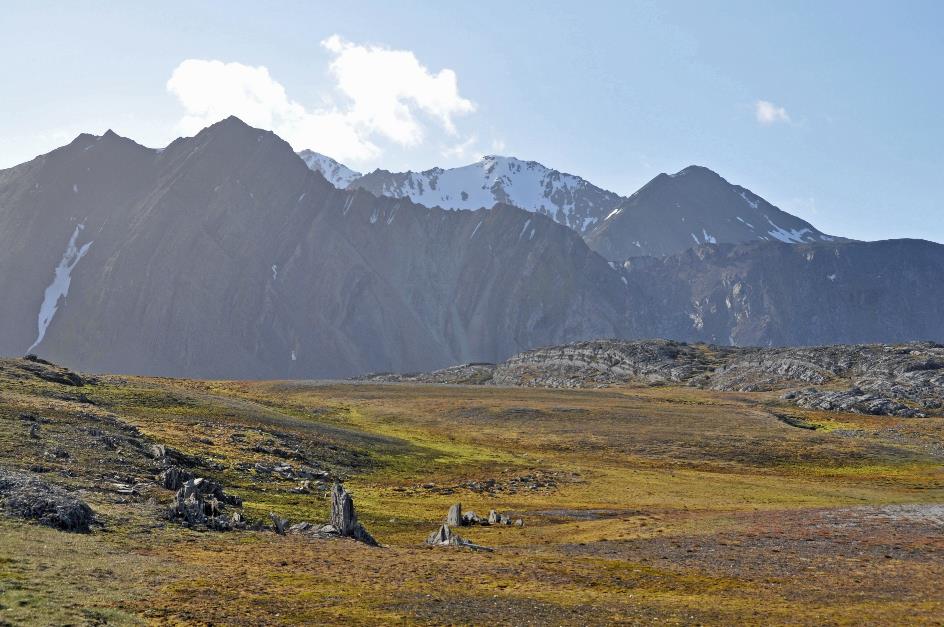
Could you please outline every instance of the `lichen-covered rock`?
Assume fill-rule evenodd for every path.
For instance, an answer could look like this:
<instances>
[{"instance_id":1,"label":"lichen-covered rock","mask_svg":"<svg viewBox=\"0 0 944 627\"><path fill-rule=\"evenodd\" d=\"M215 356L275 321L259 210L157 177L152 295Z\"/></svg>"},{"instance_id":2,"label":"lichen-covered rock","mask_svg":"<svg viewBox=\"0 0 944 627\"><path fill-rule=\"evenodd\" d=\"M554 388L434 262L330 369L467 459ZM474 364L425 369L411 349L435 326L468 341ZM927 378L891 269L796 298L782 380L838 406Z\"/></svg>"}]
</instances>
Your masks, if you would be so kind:
<instances>
[{"instance_id":1,"label":"lichen-covered rock","mask_svg":"<svg viewBox=\"0 0 944 627\"><path fill-rule=\"evenodd\" d=\"M347 537L352 536L357 521L352 498L340 483L335 483L332 489L331 496L331 524L341 536Z\"/></svg>"},{"instance_id":2,"label":"lichen-covered rock","mask_svg":"<svg viewBox=\"0 0 944 627\"><path fill-rule=\"evenodd\" d=\"M289 522L287 519L283 518L272 512L270 512L269 516L273 523L273 529L277 534L281 535L285 535Z\"/></svg>"},{"instance_id":3,"label":"lichen-covered rock","mask_svg":"<svg viewBox=\"0 0 944 627\"><path fill-rule=\"evenodd\" d=\"M90 507L82 500L59 487L40 480L25 473L0 469L0 502L7 513L13 516L34 520L44 525L66 531L87 532L94 519L94 514Z\"/></svg>"}]
</instances>

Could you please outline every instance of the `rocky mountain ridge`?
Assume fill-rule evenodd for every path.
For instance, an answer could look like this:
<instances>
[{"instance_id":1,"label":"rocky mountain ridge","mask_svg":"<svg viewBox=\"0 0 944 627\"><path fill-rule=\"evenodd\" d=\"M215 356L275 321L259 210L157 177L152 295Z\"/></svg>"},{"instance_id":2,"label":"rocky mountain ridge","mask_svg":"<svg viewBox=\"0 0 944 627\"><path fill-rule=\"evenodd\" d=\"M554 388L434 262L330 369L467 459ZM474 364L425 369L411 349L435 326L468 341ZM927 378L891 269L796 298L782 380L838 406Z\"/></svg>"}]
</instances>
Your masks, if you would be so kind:
<instances>
[{"instance_id":1,"label":"rocky mountain ridge","mask_svg":"<svg viewBox=\"0 0 944 627\"><path fill-rule=\"evenodd\" d=\"M580 177L553 170L539 163L495 155L485 156L476 163L456 168L435 168L420 172L391 172L381 169L362 175L327 157L307 150L299 153L310 168L321 173L337 187L362 188L378 196L406 198L424 206L458 210L485 208L501 203L548 216L584 236L591 248L610 260L620 261L633 257L675 254L702 244L777 241L789 244L838 241L843 239L824 234L807 222L781 210L746 188L732 184L708 168L692 165L674 174L660 174L627 198L593 185Z\"/></svg>"}]
</instances>

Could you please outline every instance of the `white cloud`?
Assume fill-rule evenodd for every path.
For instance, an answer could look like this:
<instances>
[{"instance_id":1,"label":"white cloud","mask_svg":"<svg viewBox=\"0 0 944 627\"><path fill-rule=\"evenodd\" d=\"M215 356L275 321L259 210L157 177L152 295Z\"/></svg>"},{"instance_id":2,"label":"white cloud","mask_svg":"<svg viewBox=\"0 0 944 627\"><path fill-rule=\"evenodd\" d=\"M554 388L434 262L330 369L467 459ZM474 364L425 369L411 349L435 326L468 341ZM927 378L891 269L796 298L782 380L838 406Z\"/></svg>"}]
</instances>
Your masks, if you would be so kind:
<instances>
[{"instance_id":1,"label":"white cloud","mask_svg":"<svg viewBox=\"0 0 944 627\"><path fill-rule=\"evenodd\" d=\"M455 159L464 159L473 149L479 141L477 135L473 134L466 139L443 149L441 153L443 157Z\"/></svg>"},{"instance_id":2,"label":"white cloud","mask_svg":"<svg viewBox=\"0 0 944 627\"><path fill-rule=\"evenodd\" d=\"M321 43L336 56L330 65L331 72L336 78L339 90L351 100L349 113L354 120L404 145L413 145L423 140L423 128L414 115L414 107L435 118L449 134L456 135L453 116L474 112L475 104L459 95L456 73L447 68L433 75L410 51L390 50L378 47L367 47L346 42L335 34Z\"/></svg>"},{"instance_id":3,"label":"white cloud","mask_svg":"<svg viewBox=\"0 0 944 627\"><path fill-rule=\"evenodd\" d=\"M764 125L770 125L781 122L790 122L790 117L784 107L780 107L771 102L764 100L757 100L755 103L755 116L758 122Z\"/></svg>"},{"instance_id":4,"label":"white cloud","mask_svg":"<svg viewBox=\"0 0 944 627\"><path fill-rule=\"evenodd\" d=\"M333 55L328 69L335 80L341 103L327 108L310 109L289 97L283 86L270 75L266 67L197 59L184 60L173 72L167 84L168 91L177 97L186 112L179 124L179 131L189 134L230 115L235 115L251 125L273 130L298 149L309 148L343 161L363 161L380 156L381 150L376 141L383 139L408 147L424 143L431 129L442 131L448 138L457 135L454 118L475 111L475 104L459 95L456 73L446 68L433 75L412 52L352 44L335 35L323 41L321 45Z\"/></svg>"}]
</instances>

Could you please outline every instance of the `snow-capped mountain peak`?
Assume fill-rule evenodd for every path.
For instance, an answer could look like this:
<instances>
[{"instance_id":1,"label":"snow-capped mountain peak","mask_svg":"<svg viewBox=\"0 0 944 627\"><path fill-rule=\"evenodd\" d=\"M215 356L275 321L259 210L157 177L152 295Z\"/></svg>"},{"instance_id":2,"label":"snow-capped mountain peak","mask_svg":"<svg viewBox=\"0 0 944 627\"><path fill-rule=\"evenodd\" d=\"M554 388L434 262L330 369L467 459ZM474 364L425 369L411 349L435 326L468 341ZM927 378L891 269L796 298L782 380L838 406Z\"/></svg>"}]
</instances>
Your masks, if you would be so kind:
<instances>
[{"instance_id":1,"label":"snow-capped mountain peak","mask_svg":"<svg viewBox=\"0 0 944 627\"><path fill-rule=\"evenodd\" d=\"M311 170L318 172L336 187L343 189L347 187L352 182L361 176L361 173L355 171L329 157L310 150L302 150L298 154Z\"/></svg>"},{"instance_id":2,"label":"snow-capped mountain peak","mask_svg":"<svg viewBox=\"0 0 944 627\"><path fill-rule=\"evenodd\" d=\"M595 186L580 177L553 170L537 162L496 155L489 155L470 165L449 169L435 168L420 172L393 173L382 170L376 170L354 181L350 186L363 188L377 195L405 198L429 207L437 206L449 209L475 209L505 203L530 211L547 215L556 221L582 233L603 219L620 201L619 195Z\"/></svg>"}]
</instances>

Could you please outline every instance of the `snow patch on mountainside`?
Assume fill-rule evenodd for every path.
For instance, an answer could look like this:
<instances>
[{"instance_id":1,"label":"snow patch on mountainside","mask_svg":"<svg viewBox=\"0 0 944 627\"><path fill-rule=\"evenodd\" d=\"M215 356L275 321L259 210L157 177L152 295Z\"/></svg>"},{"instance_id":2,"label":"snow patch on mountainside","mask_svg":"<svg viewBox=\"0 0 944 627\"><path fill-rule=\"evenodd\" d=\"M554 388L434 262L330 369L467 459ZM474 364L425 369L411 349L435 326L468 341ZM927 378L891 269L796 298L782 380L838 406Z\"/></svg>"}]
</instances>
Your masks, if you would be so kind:
<instances>
[{"instance_id":1,"label":"snow patch on mountainside","mask_svg":"<svg viewBox=\"0 0 944 627\"><path fill-rule=\"evenodd\" d=\"M759 204L758 200L752 200L747 197L746 193L743 189L740 193L741 198L753 209L757 209Z\"/></svg>"},{"instance_id":2,"label":"snow patch on mountainside","mask_svg":"<svg viewBox=\"0 0 944 627\"><path fill-rule=\"evenodd\" d=\"M785 243L793 243L791 244L803 243L807 241L812 241L816 238L810 235L811 230L807 228L799 229L792 229L788 230L781 227L774 223L769 217L765 216L768 222L773 228L768 234Z\"/></svg>"},{"instance_id":3,"label":"snow patch on mountainside","mask_svg":"<svg viewBox=\"0 0 944 627\"><path fill-rule=\"evenodd\" d=\"M308 150L304 150L298 153L298 154L310 169L320 173L334 186L342 189L361 176L361 173L357 172L338 162L324 155Z\"/></svg>"},{"instance_id":4,"label":"snow patch on mountainside","mask_svg":"<svg viewBox=\"0 0 944 627\"><path fill-rule=\"evenodd\" d=\"M71 272L88 251L93 242L91 241L78 248L76 242L81 231L85 228L83 224L78 224L75 229L68 243L61 260L55 269L52 283L46 288L43 301L40 307L37 323L38 334L36 339L27 350L28 353L41 343L51 322L57 311L60 299L66 299L71 282Z\"/></svg>"}]
</instances>

